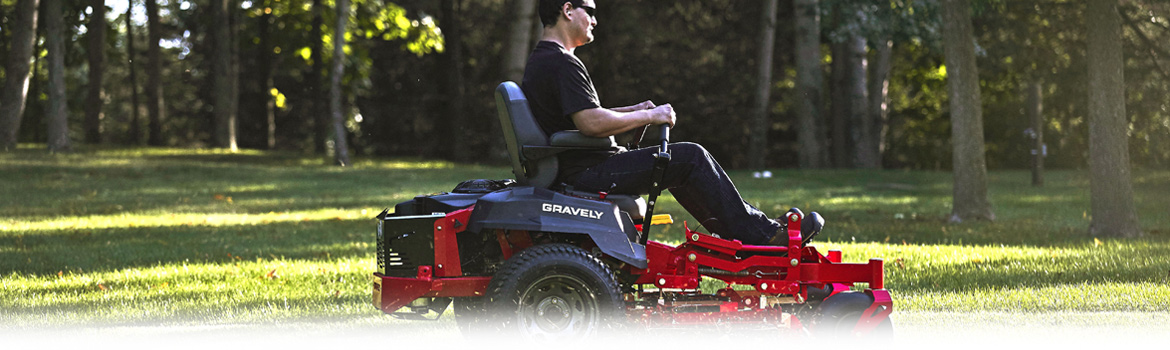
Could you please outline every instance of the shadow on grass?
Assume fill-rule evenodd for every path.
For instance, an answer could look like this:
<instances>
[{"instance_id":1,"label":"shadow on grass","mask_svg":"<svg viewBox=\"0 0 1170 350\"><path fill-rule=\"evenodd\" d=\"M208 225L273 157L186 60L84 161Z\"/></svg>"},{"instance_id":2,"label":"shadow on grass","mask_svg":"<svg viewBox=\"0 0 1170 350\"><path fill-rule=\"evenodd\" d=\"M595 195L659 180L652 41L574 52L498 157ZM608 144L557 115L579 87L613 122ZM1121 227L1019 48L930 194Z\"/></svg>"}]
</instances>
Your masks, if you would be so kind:
<instances>
[{"instance_id":1,"label":"shadow on grass","mask_svg":"<svg viewBox=\"0 0 1170 350\"><path fill-rule=\"evenodd\" d=\"M73 271L96 272L183 262L227 263L241 259L247 260L276 258L297 259L325 259L373 255L374 251L374 220L338 220L271 223L260 225L145 227L58 231L33 235L0 237L0 246L11 247L0 251L0 274L16 273L34 275L55 274L59 271Z\"/></svg>"},{"instance_id":2,"label":"shadow on grass","mask_svg":"<svg viewBox=\"0 0 1170 350\"><path fill-rule=\"evenodd\" d=\"M461 181L471 178L488 178L493 172L441 169L356 169L338 173L332 168L291 168L254 166L221 168L222 163L215 163L211 166L183 163L172 166L159 166L152 162L153 166L111 165L65 167L54 165L22 165L0 175L0 181L19 185L0 189L0 210L6 218L18 220L65 215L109 215L130 212L160 211L181 212L233 212L262 213L347 207L392 206L399 201L418 195L451 190ZM232 203L224 202L227 197L234 199Z\"/></svg>"}]
</instances>

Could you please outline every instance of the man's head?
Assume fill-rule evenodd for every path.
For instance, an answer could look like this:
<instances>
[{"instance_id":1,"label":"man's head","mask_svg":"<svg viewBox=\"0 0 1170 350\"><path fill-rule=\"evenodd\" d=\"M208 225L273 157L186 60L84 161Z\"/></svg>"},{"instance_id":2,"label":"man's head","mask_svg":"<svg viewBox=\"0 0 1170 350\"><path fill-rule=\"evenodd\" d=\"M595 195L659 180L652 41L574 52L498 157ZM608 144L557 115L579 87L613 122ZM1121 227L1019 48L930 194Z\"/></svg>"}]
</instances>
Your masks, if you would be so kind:
<instances>
[{"instance_id":1,"label":"man's head","mask_svg":"<svg viewBox=\"0 0 1170 350\"><path fill-rule=\"evenodd\" d=\"M580 41L577 45L581 45L591 42L593 38L592 30L596 23L594 15L595 4L594 0L540 0L538 11L542 24L546 28L562 26L574 37L579 37Z\"/></svg>"}]
</instances>

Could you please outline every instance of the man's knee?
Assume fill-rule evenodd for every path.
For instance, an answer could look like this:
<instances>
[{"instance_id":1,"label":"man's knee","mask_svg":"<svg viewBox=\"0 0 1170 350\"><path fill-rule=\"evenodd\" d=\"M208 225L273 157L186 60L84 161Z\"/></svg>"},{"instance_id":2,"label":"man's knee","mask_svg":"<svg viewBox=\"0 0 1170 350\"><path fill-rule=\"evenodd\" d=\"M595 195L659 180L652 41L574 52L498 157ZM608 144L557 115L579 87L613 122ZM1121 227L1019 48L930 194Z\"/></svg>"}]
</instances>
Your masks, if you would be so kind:
<instances>
[{"instance_id":1,"label":"man's knee","mask_svg":"<svg viewBox=\"0 0 1170 350\"><path fill-rule=\"evenodd\" d=\"M704 159L709 157L709 153L704 147L699 144L690 142L679 142L670 144L670 151L672 155L672 158L685 159L689 160L694 159Z\"/></svg>"}]
</instances>

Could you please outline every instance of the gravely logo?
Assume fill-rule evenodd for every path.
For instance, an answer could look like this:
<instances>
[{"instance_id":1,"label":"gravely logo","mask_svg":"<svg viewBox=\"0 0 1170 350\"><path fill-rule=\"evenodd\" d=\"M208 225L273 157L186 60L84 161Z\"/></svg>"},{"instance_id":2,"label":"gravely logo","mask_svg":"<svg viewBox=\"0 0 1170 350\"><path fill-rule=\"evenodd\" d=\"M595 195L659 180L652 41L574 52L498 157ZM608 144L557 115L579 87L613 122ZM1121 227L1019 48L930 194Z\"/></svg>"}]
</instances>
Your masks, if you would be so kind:
<instances>
[{"instance_id":1,"label":"gravely logo","mask_svg":"<svg viewBox=\"0 0 1170 350\"><path fill-rule=\"evenodd\" d=\"M587 209L548 203L542 203L542 211L547 212L578 216L600 220L604 212Z\"/></svg>"}]
</instances>

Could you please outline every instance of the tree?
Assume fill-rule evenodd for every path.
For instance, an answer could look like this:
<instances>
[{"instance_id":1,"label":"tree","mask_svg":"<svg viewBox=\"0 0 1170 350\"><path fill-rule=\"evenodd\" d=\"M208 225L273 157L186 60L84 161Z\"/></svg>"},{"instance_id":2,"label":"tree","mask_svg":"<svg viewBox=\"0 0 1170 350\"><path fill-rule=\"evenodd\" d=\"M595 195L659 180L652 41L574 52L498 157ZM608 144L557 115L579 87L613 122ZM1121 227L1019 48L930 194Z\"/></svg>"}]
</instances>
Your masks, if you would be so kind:
<instances>
[{"instance_id":1,"label":"tree","mask_svg":"<svg viewBox=\"0 0 1170 350\"><path fill-rule=\"evenodd\" d=\"M834 101L834 103L848 103L849 134L852 142L852 166L859 168L874 168L878 162L877 155L870 151L869 145L873 127L869 113L868 86L867 82L868 62L866 51L867 41L865 37L859 34L851 34L846 38L845 47L846 62L845 80L847 95L847 101ZM862 17L863 13L858 9L855 16Z\"/></svg>"},{"instance_id":2,"label":"tree","mask_svg":"<svg viewBox=\"0 0 1170 350\"><path fill-rule=\"evenodd\" d=\"M312 0L311 10L310 47L311 64L305 80L310 113L313 124L313 136L314 150L318 153L325 153L325 149L329 123L326 108L327 99L322 93L322 85L321 76L325 70L324 65L323 32L324 18L322 13L324 9L324 0Z\"/></svg>"},{"instance_id":3,"label":"tree","mask_svg":"<svg viewBox=\"0 0 1170 350\"><path fill-rule=\"evenodd\" d=\"M826 167L828 157L824 147L824 136L818 122L822 117L822 96L823 76L821 64L820 23L818 0L796 0L794 4L795 8L795 54L797 87L796 92L796 108L798 131L799 163L801 168L812 169Z\"/></svg>"},{"instance_id":4,"label":"tree","mask_svg":"<svg viewBox=\"0 0 1170 350\"><path fill-rule=\"evenodd\" d=\"M1129 160L1127 135L1128 123L1126 115L1122 45L1122 31L1116 0L1089 0L1085 20L1087 36L1089 127L1090 152L1089 159L1092 220L1089 233L1094 236L1125 237L1142 237L1134 203Z\"/></svg>"},{"instance_id":5,"label":"tree","mask_svg":"<svg viewBox=\"0 0 1170 350\"><path fill-rule=\"evenodd\" d=\"M834 163L837 167L863 167L863 155L858 151L863 149L870 128L868 120L867 59L866 50L867 40L860 32L860 24L865 20L865 12L856 4L845 2L838 2L832 8L834 27L832 50L832 79L831 86L832 136Z\"/></svg>"},{"instance_id":6,"label":"tree","mask_svg":"<svg viewBox=\"0 0 1170 350\"><path fill-rule=\"evenodd\" d=\"M230 148L233 152L237 150L237 115L234 100L238 98L234 86L238 77L232 68L234 57L233 43L234 35L231 17L236 7L234 0L216 0L212 2L211 13L213 23L211 27L213 47L213 66L212 77L213 111L215 126L214 143L217 147Z\"/></svg>"},{"instance_id":7,"label":"tree","mask_svg":"<svg viewBox=\"0 0 1170 350\"><path fill-rule=\"evenodd\" d=\"M15 148L18 140L20 126L26 103L29 85L30 65L36 36L37 16L39 0L17 0L11 27L12 31L10 49L5 67L6 77L0 93L0 148L6 151Z\"/></svg>"},{"instance_id":8,"label":"tree","mask_svg":"<svg viewBox=\"0 0 1170 350\"><path fill-rule=\"evenodd\" d=\"M522 80L524 69L533 40L531 39L536 5L535 0L514 0L512 11L508 11L510 26L508 39L505 44L503 63L503 77L507 80L517 82Z\"/></svg>"},{"instance_id":9,"label":"tree","mask_svg":"<svg viewBox=\"0 0 1170 350\"><path fill-rule=\"evenodd\" d=\"M944 0L942 4L943 40L952 128L954 182L953 187L953 211L950 221L957 222L972 220L995 220L988 196L984 140L983 135L981 99L974 47L974 38L968 0Z\"/></svg>"},{"instance_id":10,"label":"tree","mask_svg":"<svg viewBox=\"0 0 1170 350\"><path fill-rule=\"evenodd\" d=\"M162 64L161 49L159 45L162 35L157 0L144 0L147 12L148 34L148 64L146 89L149 124L148 144L152 146L163 146L166 142L162 135L163 131L162 123L165 118L164 98L162 92Z\"/></svg>"},{"instance_id":11,"label":"tree","mask_svg":"<svg viewBox=\"0 0 1170 350\"><path fill-rule=\"evenodd\" d=\"M133 7L132 1L127 8L125 19L126 31L127 61L128 81L131 96L130 113L131 115L128 140L130 145L139 145L141 141L141 136L138 94L137 83L137 70L135 64L136 53L134 47L134 40L132 18L132 11Z\"/></svg>"},{"instance_id":12,"label":"tree","mask_svg":"<svg viewBox=\"0 0 1170 350\"><path fill-rule=\"evenodd\" d=\"M258 19L257 29L259 38L256 54L258 68L257 81L263 102L261 104L265 128L264 143L265 148L272 149L276 147L276 125L274 96L271 92L274 87L273 74L274 61L271 25L274 19L272 8L272 0L264 0L262 4L256 5L261 7L262 14Z\"/></svg>"},{"instance_id":13,"label":"tree","mask_svg":"<svg viewBox=\"0 0 1170 350\"><path fill-rule=\"evenodd\" d=\"M87 52L89 64L88 81L85 122L86 142L91 143L102 143L102 127L104 100L103 77L105 71L106 21L106 9L104 0L90 0L92 10L89 20L87 31L89 43Z\"/></svg>"},{"instance_id":14,"label":"tree","mask_svg":"<svg viewBox=\"0 0 1170 350\"><path fill-rule=\"evenodd\" d=\"M49 152L70 152L72 147L69 135L68 118L68 110L65 81L65 67L64 63L65 55L65 37L63 20L64 14L61 4L61 0L45 0L43 12L41 14L45 21L45 31L49 77L48 84L48 108L46 113Z\"/></svg>"},{"instance_id":15,"label":"tree","mask_svg":"<svg viewBox=\"0 0 1170 350\"><path fill-rule=\"evenodd\" d=\"M466 119L462 117L465 113L465 81L463 72L464 62L461 17L461 6L457 0L441 0L440 5L443 23L441 27L444 31L444 37L446 41L446 51L440 56L440 65L446 73L446 86L447 104L446 117L447 129L453 136L450 140L449 150L446 155L449 159L460 160L468 160L470 155L467 151L466 141L469 135L464 124ZM521 77L522 73L523 64L521 64Z\"/></svg>"},{"instance_id":16,"label":"tree","mask_svg":"<svg viewBox=\"0 0 1170 350\"><path fill-rule=\"evenodd\" d=\"M1042 84L1038 81L1032 81L1026 88L1027 92L1027 96L1025 109L1032 126L1028 130L1027 136L1032 140L1032 146L1031 150L1032 158L1032 185L1038 187L1043 186L1043 176L1045 149L1043 138L1044 129L1043 110L1043 101Z\"/></svg>"},{"instance_id":17,"label":"tree","mask_svg":"<svg viewBox=\"0 0 1170 350\"><path fill-rule=\"evenodd\" d=\"M874 47L872 64L869 65L868 90L868 134L864 138L867 142L863 145L864 149L859 149L859 156L863 162L863 167L870 168L880 168L882 164L882 156L884 149L884 140L888 128L889 98L889 87L892 62L893 41L886 35L880 39L871 41Z\"/></svg>"},{"instance_id":18,"label":"tree","mask_svg":"<svg viewBox=\"0 0 1170 350\"><path fill-rule=\"evenodd\" d=\"M330 85L330 92L329 96L334 134L334 143L335 159L338 165L347 167L350 163L343 107L342 90L341 84L345 66L345 54L344 47L346 42L345 36L350 10L349 0L337 0L337 23L334 36L333 59L331 66Z\"/></svg>"},{"instance_id":19,"label":"tree","mask_svg":"<svg viewBox=\"0 0 1170 350\"><path fill-rule=\"evenodd\" d=\"M764 168L767 155L767 132L770 128L769 117L768 119L772 80L772 61L775 42L776 20L776 14L778 6L778 0L767 0L761 13L759 54L757 64L756 89L755 104L752 114L752 121L750 129L749 167L753 169L760 169Z\"/></svg>"}]
</instances>

